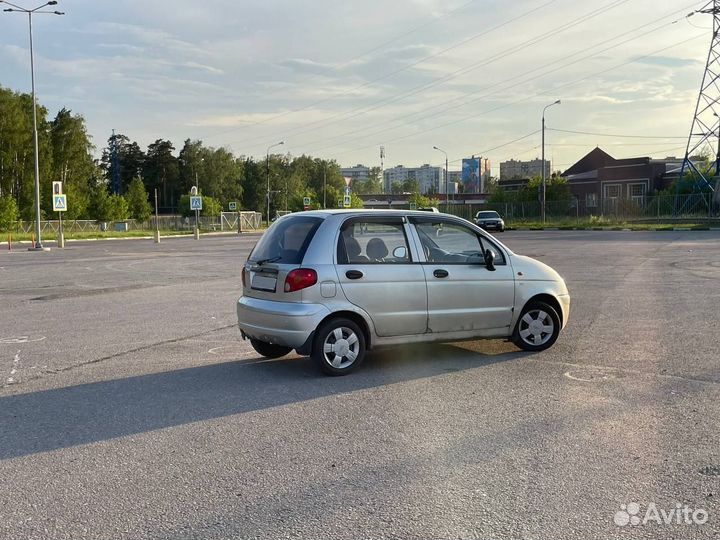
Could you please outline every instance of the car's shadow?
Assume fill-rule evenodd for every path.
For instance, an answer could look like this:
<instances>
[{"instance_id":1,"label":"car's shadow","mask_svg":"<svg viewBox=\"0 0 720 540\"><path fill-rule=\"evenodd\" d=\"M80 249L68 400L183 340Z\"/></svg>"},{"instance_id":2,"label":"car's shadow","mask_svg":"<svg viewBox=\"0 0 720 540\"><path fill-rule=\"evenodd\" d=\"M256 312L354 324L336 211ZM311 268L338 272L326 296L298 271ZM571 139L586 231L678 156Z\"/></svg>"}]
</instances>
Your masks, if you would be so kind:
<instances>
[{"instance_id":1,"label":"car's shadow","mask_svg":"<svg viewBox=\"0 0 720 540\"><path fill-rule=\"evenodd\" d=\"M270 360L255 359L226 362L179 370L79 385L0 398L0 409L3 413L0 422L0 459L7 459L175 426L385 385L477 368L528 356L505 342L482 342L477 351L469 350L467 345L430 345L395 348L369 354L365 364L352 374L342 377L323 376L308 358L299 357Z\"/></svg>"}]
</instances>

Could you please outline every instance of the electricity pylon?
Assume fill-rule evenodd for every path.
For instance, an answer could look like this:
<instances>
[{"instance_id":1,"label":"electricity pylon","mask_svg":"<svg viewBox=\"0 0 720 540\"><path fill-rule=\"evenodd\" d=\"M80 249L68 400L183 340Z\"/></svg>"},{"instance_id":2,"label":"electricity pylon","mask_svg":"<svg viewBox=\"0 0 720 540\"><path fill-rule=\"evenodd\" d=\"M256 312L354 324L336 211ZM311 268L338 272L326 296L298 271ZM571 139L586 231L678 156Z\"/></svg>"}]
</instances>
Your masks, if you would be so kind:
<instances>
[{"instance_id":1,"label":"electricity pylon","mask_svg":"<svg viewBox=\"0 0 720 540\"><path fill-rule=\"evenodd\" d=\"M720 176L720 0L712 0L705 7L690 14L701 13L713 15L713 32L702 82L697 101L686 150L677 184L675 210L676 214L694 210L701 205L706 206L710 211L713 195L713 172L715 177ZM704 171L691 159L707 149L715 156L714 166ZM690 177L694 196L686 197L682 203L678 196L680 189L686 174ZM706 200L704 193L709 194Z\"/></svg>"}]
</instances>

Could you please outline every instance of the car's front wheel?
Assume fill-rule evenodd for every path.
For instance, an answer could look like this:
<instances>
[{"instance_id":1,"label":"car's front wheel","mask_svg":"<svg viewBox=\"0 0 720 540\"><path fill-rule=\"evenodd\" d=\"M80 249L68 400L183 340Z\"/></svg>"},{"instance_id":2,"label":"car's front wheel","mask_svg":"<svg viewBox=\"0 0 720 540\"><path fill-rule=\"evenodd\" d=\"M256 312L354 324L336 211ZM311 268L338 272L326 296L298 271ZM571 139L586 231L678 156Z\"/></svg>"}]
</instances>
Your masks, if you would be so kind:
<instances>
[{"instance_id":1,"label":"car's front wheel","mask_svg":"<svg viewBox=\"0 0 720 540\"><path fill-rule=\"evenodd\" d=\"M344 375L349 373L361 364L365 355L365 338L363 332L356 323L351 320L343 318L336 318L326 322L317 330L314 338L311 356L323 372L330 375Z\"/></svg>"},{"instance_id":2,"label":"car's front wheel","mask_svg":"<svg viewBox=\"0 0 720 540\"><path fill-rule=\"evenodd\" d=\"M555 309L547 303L534 300L526 305L517 323L512 336L513 343L523 350L530 351L542 351L552 346L559 336L561 325L559 317Z\"/></svg>"},{"instance_id":3,"label":"car's front wheel","mask_svg":"<svg viewBox=\"0 0 720 540\"><path fill-rule=\"evenodd\" d=\"M256 352L265 357L270 359L277 358L284 356L290 352L293 348L272 344L254 339L250 339L251 346L253 347Z\"/></svg>"}]
</instances>

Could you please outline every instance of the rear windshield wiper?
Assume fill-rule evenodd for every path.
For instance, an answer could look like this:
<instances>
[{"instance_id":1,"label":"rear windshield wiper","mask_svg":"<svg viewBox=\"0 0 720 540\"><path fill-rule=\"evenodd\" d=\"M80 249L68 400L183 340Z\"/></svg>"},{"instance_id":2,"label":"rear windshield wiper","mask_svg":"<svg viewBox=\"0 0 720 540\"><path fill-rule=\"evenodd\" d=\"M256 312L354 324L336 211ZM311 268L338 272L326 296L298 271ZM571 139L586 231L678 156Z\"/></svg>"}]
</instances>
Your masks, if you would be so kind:
<instances>
[{"instance_id":1,"label":"rear windshield wiper","mask_svg":"<svg viewBox=\"0 0 720 540\"><path fill-rule=\"evenodd\" d=\"M254 262L259 266L262 266L263 264L276 262L282 259L282 256L277 256L269 258L263 259Z\"/></svg>"}]
</instances>

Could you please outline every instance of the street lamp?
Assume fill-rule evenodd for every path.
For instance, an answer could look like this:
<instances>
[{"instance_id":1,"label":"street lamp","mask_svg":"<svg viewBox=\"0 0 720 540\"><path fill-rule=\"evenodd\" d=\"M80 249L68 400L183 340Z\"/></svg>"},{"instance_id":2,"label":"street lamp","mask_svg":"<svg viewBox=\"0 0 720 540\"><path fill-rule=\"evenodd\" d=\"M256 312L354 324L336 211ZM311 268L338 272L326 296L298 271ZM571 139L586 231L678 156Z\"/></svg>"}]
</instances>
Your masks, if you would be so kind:
<instances>
[{"instance_id":1,"label":"street lamp","mask_svg":"<svg viewBox=\"0 0 720 540\"><path fill-rule=\"evenodd\" d=\"M270 178L269 159L269 155L270 149L284 144L284 141L281 141L272 145L267 148L266 155L267 181L267 192L266 196L267 208L267 226L270 227L270 193L271 195L270 186Z\"/></svg>"},{"instance_id":2,"label":"street lamp","mask_svg":"<svg viewBox=\"0 0 720 540\"><path fill-rule=\"evenodd\" d=\"M542 222L545 223L546 217L546 183L545 160L545 111L550 107L561 104L561 100L558 100L544 107L542 115L542 158L541 162L542 176L542 202L541 206Z\"/></svg>"},{"instance_id":3,"label":"street lamp","mask_svg":"<svg viewBox=\"0 0 720 540\"><path fill-rule=\"evenodd\" d=\"M29 249L40 251L44 249L42 245L40 222L41 218L40 209L39 157L38 142L35 87L33 46L32 27L32 15L38 13L60 15L64 15L64 12L47 10L41 11L44 7L57 4L57 0L51 0L31 10L21 7L5 0L0 0L0 2L13 7L4 9L5 12L15 12L28 14L29 26L30 48L31 76L33 111L33 127L35 182L35 209L36 217L35 230L36 242L34 247Z\"/></svg>"},{"instance_id":4,"label":"street lamp","mask_svg":"<svg viewBox=\"0 0 720 540\"><path fill-rule=\"evenodd\" d=\"M436 146L432 148L441 152L445 155L445 181L446 193L445 191L446 197L446 212L449 208L449 192L448 185L449 187L448 168L448 157L447 152Z\"/></svg>"}]
</instances>

